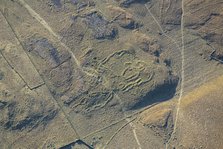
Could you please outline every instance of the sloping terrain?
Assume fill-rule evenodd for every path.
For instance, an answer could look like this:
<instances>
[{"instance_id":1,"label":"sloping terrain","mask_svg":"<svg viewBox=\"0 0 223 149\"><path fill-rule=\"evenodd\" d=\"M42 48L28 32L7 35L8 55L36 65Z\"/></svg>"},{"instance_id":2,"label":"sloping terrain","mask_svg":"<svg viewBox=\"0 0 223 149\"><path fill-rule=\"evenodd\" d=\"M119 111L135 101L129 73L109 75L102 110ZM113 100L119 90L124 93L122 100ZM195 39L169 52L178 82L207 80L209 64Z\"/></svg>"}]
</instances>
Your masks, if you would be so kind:
<instances>
[{"instance_id":1,"label":"sloping terrain","mask_svg":"<svg viewBox=\"0 0 223 149\"><path fill-rule=\"evenodd\" d=\"M223 17L222 0L180 0L63 0L0 0L0 123L0 148L131 148L152 148L156 149L165 148L219 148L223 146L221 129L222 119L222 88L223 62Z\"/></svg>"},{"instance_id":2,"label":"sloping terrain","mask_svg":"<svg viewBox=\"0 0 223 149\"><path fill-rule=\"evenodd\" d=\"M221 126L223 120L221 116L222 112L222 90L222 76L221 76L195 89L184 96L181 103L179 107L180 109L176 133L172 136L168 142L168 148L181 148L185 149L190 148L222 148L222 124ZM169 136L169 132L173 131L173 127L174 123L172 122L173 116L170 110L173 103L169 102L170 103L164 103L143 112L139 117L139 124L151 128L155 134L165 139L165 138ZM151 116L150 113L154 113ZM161 134L164 133L165 135Z\"/></svg>"}]
</instances>

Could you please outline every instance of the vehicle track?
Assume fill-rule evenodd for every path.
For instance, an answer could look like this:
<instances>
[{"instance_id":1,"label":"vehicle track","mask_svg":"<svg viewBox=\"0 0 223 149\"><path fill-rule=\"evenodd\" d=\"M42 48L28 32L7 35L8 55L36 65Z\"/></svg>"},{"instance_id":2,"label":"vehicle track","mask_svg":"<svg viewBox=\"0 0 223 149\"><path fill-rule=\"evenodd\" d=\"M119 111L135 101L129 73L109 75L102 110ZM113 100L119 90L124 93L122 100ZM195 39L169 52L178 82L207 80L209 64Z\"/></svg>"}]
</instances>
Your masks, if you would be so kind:
<instances>
[{"instance_id":1,"label":"vehicle track","mask_svg":"<svg viewBox=\"0 0 223 149\"><path fill-rule=\"evenodd\" d=\"M29 13L41 24L55 37L56 37L59 42L63 47L69 51L75 61L75 62L79 68L81 70L88 75L92 76L96 76L93 74L91 74L83 70L84 69L80 66L80 62L79 61L74 54L71 49L66 46L62 41L61 43L61 37L55 33L45 20L38 14L23 0L18 0L21 5L28 10ZM180 110L179 107L183 92L183 88L184 84L183 85L184 79L184 42L183 23L181 23L181 33L182 43L182 47L179 46L175 39L174 39L165 33L161 26L157 20L154 16L150 11L146 4L145 5L145 6L149 13L153 18L156 23L163 34L165 36L171 40L176 46L179 50L181 48L182 65L181 76L181 85L180 96L178 100L177 107L176 118L174 127L177 123L177 122L179 111ZM130 123L131 128L132 128L135 139L140 149L141 149L141 145L137 136L134 124L132 122L129 118L125 118L129 125ZM122 103L122 101L120 97L115 93L113 94L118 98L120 103ZM181 22L184 21L183 18L183 13L182 15ZM126 117L124 110L123 111L123 112L125 116ZM176 130L175 126L174 128L174 132ZM183 5L183 0L182 2L182 7Z\"/></svg>"},{"instance_id":2,"label":"vehicle track","mask_svg":"<svg viewBox=\"0 0 223 149\"><path fill-rule=\"evenodd\" d=\"M175 118L175 122L174 127L173 134L176 132L177 124L179 113L181 101L183 95L184 85L185 73L184 73L185 57L185 51L184 53L185 49L184 36L184 11L185 13L184 8L184 0L182 0L182 7L181 5L182 9L181 24L181 33L182 37L181 38L182 42L181 55L182 56L181 61L182 59L181 64L181 85L180 94L177 105L177 109Z\"/></svg>"},{"instance_id":3,"label":"vehicle track","mask_svg":"<svg viewBox=\"0 0 223 149\"><path fill-rule=\"evenodd\" d=\"M74 54L70 48L68 47L62 42L61 41L62 38L53 31L52 29L44 19L37 13L23 0L18 0L19 4L23 6L23 7L27 9L27 10L30 14L33 17L41 24L52 34L65 49L69 51L69 52L72 56L75 61L75 62L80 70L90 76L95 76L94 74L90 74L89 72L84 71L82 67L81 68L80 63L79 61ZM139 149L141 149L141 145L138 138L136 133L134 124L127 118L126 121L129 122L130 125L133 131L133 134L137 143L139 147ZM120 104L122 104L123 103L121 99L118 95L116 95L118 94L113 92L115 96L119 99ZM125 116L127 115L125 113L122 107L122 110ZM79 136L79 139L80 137L76 131L77 136ZM69 120L72 125L71 120ZM62 107L62 105L59 106ZM95 71L97 72L96 69ZM66 115L68 116L67 113Z\"/></svg>"},{"instance_id":4,"label":"vehicle track","mask_svg":"<svg viewBox=\"0 0 223 149\"><path fill-rule=\"evenodd\" d=\"M149 13L153 18L154 20L157 24L159 28L163 34L165 36L171 40L177 47L181 52L181 77L180 92L178 100L176 107L175 120L174 124L174 128L170 138L168 142L166 144L166 149L168 149L169 142L174 134L176 133L176 131L178 119L180 109L180 105L183 93L184 87L184 66L185 62L184 55L185 46L184 41L184 23L183 25L184 19L184 0L182 0L182 6L181 4L182 9L181 24L181 45L182 43L181 47L177 44L176 40L171 37L165 33L158 21L155 17L151 12L147 5L145 3L145 6Z\"/></svg>"},{"instance_id":5,"label":"vehicle track","mask_svg":"<svg viewBox=\"0 0 223 149\"><path fill-rule=\"evenodd\" d=\"M32 17L33 17L45 28L55 37L60 44L61 45L69 52L77 65L77 66L81 71L90 76L95 76L95 75L83 70L81 66L80 67L80 62L70 48L68 47L61 41L62 37L60 37L57 33L56 34L53 30L43 18L37 13L23 0L18 0L19 4L23 6L29 13Z\"/></svg>"},{"instance_id":6,"label":"vehicle track","mask_svg":"<svg viewBox=\"0 0 223 149\"><path fill-rule=\"evenodd\" d=\"M46 82L43 77L40 74L39 75L45 84L47 89L51 96L54 100L64 115L70 125L78 139L80 138L80 137L75 128L68 115L65 111L65 110L60 102L56 100L54 96L53 98L53 96L50 92L50 90L47 83ZM25 50L25 48L21 41L20 40L17 34L6 17L4 14L4 13L0 8L0 12L4 18L8 25L12 31L15 37L18 42L22 47L29 59L33 66L36 70L39 73L39 72L33 62L30 57Z\"/></svg>"},{"instance_id":7,"label":"vehicle track","mask_svg":"<svg viewBox=\"0 0 223 149\"><path fill-rule=\"evenodd\" d=\"M184 14L185 16L184 11L185 13L184 8L184 0L182 0L181 7L182 11L181 20L181 40L182 44L181 53L181 81L180 93L177 104L176 109L175 119L173 131L170 138L166 144L166 149L168 149L169 141L171 141L172 137L175 135L177 127L177 123L178 121L180 108L181 100L183 95L184 85L185 73L184 73L185 57L185 51L184 53L185 49L184 36Z\"/></svg>"}]
</instances>

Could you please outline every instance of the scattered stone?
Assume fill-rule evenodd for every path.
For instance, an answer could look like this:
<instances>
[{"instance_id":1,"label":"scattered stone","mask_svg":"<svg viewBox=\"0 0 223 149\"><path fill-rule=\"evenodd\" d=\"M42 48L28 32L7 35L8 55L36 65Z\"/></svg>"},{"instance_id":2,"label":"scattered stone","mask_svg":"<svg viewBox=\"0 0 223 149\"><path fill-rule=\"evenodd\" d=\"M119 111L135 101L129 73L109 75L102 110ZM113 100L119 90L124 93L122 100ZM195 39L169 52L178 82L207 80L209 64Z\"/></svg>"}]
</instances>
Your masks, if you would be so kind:
<instances>
[{"instance_id":1,"label":"scattered stone","mask_svg":"<svg viewBox=\"0 0 223 149\"><path fill-rule=\"evenodd\" d=\"M53 45L48 39L44 38L32 37L34 38L30 38L27 42L26 40L25 46L27 50L28 51L33 53L37 56L44 60L50 68L52 68L56 67L71 57L69 53L65 51L58 51L58 49L53 46Z\"/></svg>"},{"instance_id":2,"label":"scattered stone","mask_svg":"<svg viewBox=\"0 0 223 149\"><path fill-rule=\"evenodd\" d=\"M113 39L117 36L118 32L118 31L115 27L110 24L109 23L103 16L96 12L94 12L89 14L88 14L84 20L84 22L88 25L89 29L90 27L93 33L93 37L97 39Z\"/></svg>"},{"instance_id":3,"label":"scattered stone","mask_svg":"<svg viewBox=\"0 0 223 149\"><path fill-rule=\"evenodd\" d=\"M134 31L133 34L133 36L131 37L129 42L131 43L135 43L133 44L138 47L143 51L147 53L156 57L159 57L162 52L161 45L159 44L158 39L152 36L149 36L145 34L138 32L139 31Z\"/></svg>"},{"instance_id":4,"label":"scattered stone","mask_svg":"<svg viewBox=\"0 0 223 149\"><path fill-rule=\"evenodd\" d=\"M165 29L169 31L180 27L181 21L182 12L181 5L181 1L175 1L177 2L169 1L163 1L161 4L161 22Z\"/></svg>"},{"instance_id":5,"label":"scattered stone","mask_svg":"<svg viewBox=\"0 0 223 149\"><path fill-rule=\"evenodd\" d=\"M166 142L170 139L170 138L173 131L174 125L173 121L172 110L169 108L165 108L165 107L162 109L154 109L153 114L151 115L146 114L147 111L146 111L143 113L142 114L140 120L142 122L143 126L147 127L153 130L156 135L162 137L165 143Z\"/></svg>"},{"instance_id":6,"label":"scattered stone","mask_svg":"<svg viewBox=\"0 0 223 149\"><path fill-rule=\"evenodd\" d=\"M61 8L62 7L61 0L51 0L52 4L58 8Z\"/></svg>"},{"instance_id":7,"label":"scattered stone","mask_svg":"<svg viewBox=\"0 0 223 149\"><path fill-rule=\"evenodd\" d=\"M138 3L144 4L148 2L149 1L151 0L115 0L117 1L121 1L119 2L121 7L129 7L131 4Z\"/></svg>"},{"instance_id":8,"label":"scattered stone","mask_svg":"<svg viewBox=\"0 0 223 149\"><path fill-rule=\"evenodd\" d=\"M20 130L18 131L32 129L40 125L47 125L49 122L51 120L56 116L58 112L57 107L56 109L54 105L49 105L49 102L45 102L44 100L38 99L30 95L18 95L13 97L15 98L10 100L7 102L3 102L4 106L1 106L0 111L3 114L0 118L0 127L1 125L4 129L11 130Z\"/></svg>"},{"instance_id":9,"label":"scattered stone","mask_svg":"<svg viewBox=\"0 0 223 149\"><path fill-rule=\"evenodd\" d=\"M54 69L53 69L49 72L46 73L46 75L49 79L49 83L51 84L51 89L55 95L62 95L67 91L69 90L72 84L73 79L73 74L74 72L72 68L73 68L72 63L71 61L66 61L68 62L65 62Z\"/></svg>"},{"instance_id":10,"label":"scattered stone","mask_svg":"<svg viewBox=\"0 0 223 149\"><path fill-rule=\"evenodd\" d=\"M114 19L111 21L116 22L120 25L118 26L120 26L126 29L135 29L141 26L142 26L142 25L138 23L134 20L133 15L128 12L125 10L119 7L110 6L108 7L110 10L110 12Z\"/></svg>"},{"instance_id":11,"label":"scattered stone","mask_svg":"<svg viewBox=\"0 0 223 149\"><path fill-rule=\"evenodd\" d=\"M164 62L166 66L170 67L171 65L171 59L164 59Z\"/></svg>"},{"instance_id":12,"label":"scattered stone","mask_svg":"<svg viewBox=\"0 0 223 149\"><path fill-rule=\"evenodd\" d=\"M95 6L95 2L92 0L71 0L72 4L77 5L77 10L79 11L85 8L86 7L90 7Z\"/></svg>"},{"instance_id":13,"label":"scattered stone","mask_svg":"<svg viewBox=\"0 0 223 149\"><path fill-rule=\"evenodd\" d=\"M37 58L41 66L40 66L42 70L41 71L43 76L49 85L49 87L51 91L54 95L62 95L67 91L69 90L71 85L72 85L74 71L73 70L74 64L68 51L58 49L53 46L48 39L44 38L31 38L26 42L25 46L28 51Z\"/></svg>"},{"instance_id":14,"label":"scattered stone","mask_svg":"<svg viewBox=\"0 0 223 149\"><path fill-rule=\"evenodd\" d=\"M62 42L63 42L69 47L72 49L74 49L80 45L85 36L86 30L87 27L85 23L84 24L78 16L76 16L72 18L72 24L66 28L64 28L64 29L60 31L60 35L62 38Z\"/></svg>"},{"instance_id":15,"label":"scattered stone","mask_svg":"<svg viewBox=\"0 0 223 149\"><path fill-rule=\"evenodd\" d=\"M0 79L1 81L4 77L4 73L0 71Z\"/></svg>"},{"instance_id":16,"label":"scattered stone","mask_svg":"<svg viewBox=\"0 0 223 149\"><path fill-rule=\"evenodd\" d=\"M3 109L7 104L8 103L4 101L0 101L0 109Z\"/></svg>"}]
</instances>

